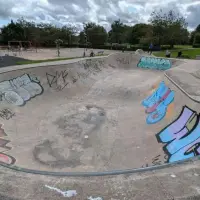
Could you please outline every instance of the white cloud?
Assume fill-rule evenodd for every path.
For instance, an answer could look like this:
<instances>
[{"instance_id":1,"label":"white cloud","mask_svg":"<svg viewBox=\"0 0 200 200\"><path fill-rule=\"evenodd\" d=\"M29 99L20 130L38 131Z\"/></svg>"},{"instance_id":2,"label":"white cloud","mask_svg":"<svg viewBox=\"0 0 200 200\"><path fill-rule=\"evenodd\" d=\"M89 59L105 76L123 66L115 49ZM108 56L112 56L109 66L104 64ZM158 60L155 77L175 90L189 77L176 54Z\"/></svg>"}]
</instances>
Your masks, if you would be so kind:
<instances>
[{"instance_id":1,"label":"white cloud","mask_svg":"<svg viewBox=\"0 0 200 200\"><path fill-rule=\"evenodd\" d=\"M182 14L187 19L190 29L194 28L198 25L200 17L200 0L183 0L179 1L175 0L153 0L149 1L145 0L72 0L74 1L68 0L16 0L0 0L0 21L1 25L3 22L2 20L6 21L11 19L16 19L20 17L23 17L28 20L33 20L39 22L48 22L53 23L57 25L67 24L68 23L76 25L80 27L83 22L88 22L90 21L98 23L105 26L108 30L113 20L121 19L122 23L130 24L132 25L136 23L147 23L149 18L152 11L156 9L162 8L166 11L174 9Z\"/></svg>"}]
</instances>

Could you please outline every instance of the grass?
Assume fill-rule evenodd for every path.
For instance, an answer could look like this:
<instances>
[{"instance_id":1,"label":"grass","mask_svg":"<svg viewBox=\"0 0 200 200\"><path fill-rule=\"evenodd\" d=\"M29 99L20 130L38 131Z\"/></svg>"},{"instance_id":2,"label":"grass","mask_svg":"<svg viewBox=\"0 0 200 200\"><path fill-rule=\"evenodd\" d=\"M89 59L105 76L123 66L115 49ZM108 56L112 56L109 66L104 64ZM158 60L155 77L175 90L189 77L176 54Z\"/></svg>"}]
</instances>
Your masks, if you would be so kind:
<instances>
[{"instance_id":1,"label":"grass","mask_svg":"<svg viewBox=\"0 0 200 200\"><path fill-rule=\"evenodd\" d=\"M176 45L175 44L174 49L183 49L192 48L192 45Z\"/></svg>"},{"instance_id":2,"label":"grass","mask_svg":"<svg viewBox=\"0 0 200 200\"><path fill-rule=\"evenodd\" d=\"M200 55L200 48L196 48L198 49L185 49L180 51L182 51L182 55L191 59L195 59L196 57L196 55ZM165 57L165 52L167 51L160 51L158 52L154 52L153 54L158 57ZM176 58L178 54L178 52L180 49L178 50L170 50L171 54L172 59L173 58Z\"/></svg>"},{"instance_id":3,"label":"grass","mask_svg":"<svg viewBox=\"0 0 200 200\"><path fill-rule=\"evenodd\" d=\"M173 50L177 50L184 49L192 48L192 45L174 45L174 46ZM168 45L163 45L160 47L169 47L170 49L170 46Z\"/></svg>"},{"instance_id":4,"label":"grass","mask_svg":"<svg viewBox=\"0 0 200 200\"><path fill-rule=\"evenodd\" d=\"M16 62L16 65L20 65L33 64L37 63L50 62L59 61L66 60L70 60L80 58L84 58L82 57L73 57L69 58L56 58L52 59L38 60L32 60L22 61ZM109 54L105 54L101 55L96 55L95 57L103 56L107 56Z\"/></svg>"}]
</instances>

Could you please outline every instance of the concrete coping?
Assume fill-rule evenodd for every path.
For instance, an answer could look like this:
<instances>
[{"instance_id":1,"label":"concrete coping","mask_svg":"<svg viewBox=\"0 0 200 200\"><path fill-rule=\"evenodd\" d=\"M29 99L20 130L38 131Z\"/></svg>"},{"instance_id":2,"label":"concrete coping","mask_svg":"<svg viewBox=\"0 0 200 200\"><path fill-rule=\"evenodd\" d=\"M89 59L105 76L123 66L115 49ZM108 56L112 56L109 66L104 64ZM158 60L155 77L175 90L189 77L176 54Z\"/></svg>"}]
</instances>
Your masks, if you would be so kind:
<instances>
[{"instance_id":1,"label":"concrete coping","mask_svg":"<svg viewBox=\"0 0 200 200\"><path fill-rule=\"evenodd\" d=\"M47 66L62 65L75 63L80 61L92 59L105 58L113 54L109 54L108 56L89 57L83 58L76 58L67 60L63 60L47 62L36 63L32 64L18 65L11 66L0 68L0 74L3 73L11 71L14 71L22 69L31 68L42 67Z\"/></svg>"}]
</instances>

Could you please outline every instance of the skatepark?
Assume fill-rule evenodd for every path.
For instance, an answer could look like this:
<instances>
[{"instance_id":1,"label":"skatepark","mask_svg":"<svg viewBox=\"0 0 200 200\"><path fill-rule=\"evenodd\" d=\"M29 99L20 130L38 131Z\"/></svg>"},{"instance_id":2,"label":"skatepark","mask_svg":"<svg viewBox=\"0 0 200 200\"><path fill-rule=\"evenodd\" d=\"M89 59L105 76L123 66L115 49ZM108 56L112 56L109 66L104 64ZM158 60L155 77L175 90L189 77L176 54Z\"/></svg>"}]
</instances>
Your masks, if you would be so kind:
<instances>
[{"instance_id":1,"label":"skatepark","mask_svg":"<svg viewBox=\"0 0 200 200\"><path fill-rule=\"evenodd\" d=\"M1 162L12 167L18 167L33 170L56 172L97 172L149 167L182 160L198 156L198 134L194 130L198 129L199 92L198 88L199 78L197 69L190 67L190 72L187 67L189 61L183 60L173 60L161 59L129 53L116 53L102 58L83 59L66 64L32 67L20 69L13 67L3 68L0 76L1 106ZM176 129L176 123L172 125L177 120L178 125Z\"/></svg>"},{"instance_id":2,"label":"skatepark","mask_svg":"<svg viewBox=\"0 0 200 200\"><path fill-rule=\"evenodd\" d=\"M200 94L199 90L200 74L198 67L198 61L194 60L156 58L144 53L139 54L133 53L113 53L108 56L104 56L97 58L86 58L38 64L6 67L0 69L0 90L1 96L0 113L1 121L0 144L0 156L1 166L7 170L11 169L16 171L48 175L98 175L122 174L130 172L148 171L172 166L175 164L198 158L200 137L199 126L199 110Z\"/></svg>"}]
</instances>

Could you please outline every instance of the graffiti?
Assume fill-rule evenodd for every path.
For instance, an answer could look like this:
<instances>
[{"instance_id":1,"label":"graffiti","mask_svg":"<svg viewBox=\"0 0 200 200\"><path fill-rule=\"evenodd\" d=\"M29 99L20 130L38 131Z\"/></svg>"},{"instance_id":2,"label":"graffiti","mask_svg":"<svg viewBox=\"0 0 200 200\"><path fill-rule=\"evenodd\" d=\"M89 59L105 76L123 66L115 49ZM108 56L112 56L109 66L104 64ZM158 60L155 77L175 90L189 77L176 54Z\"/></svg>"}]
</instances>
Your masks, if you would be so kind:
<instances>
[{"instance_id":1,"label":"graffiti","mask_svg":"<svg viewBox=\"0 0 200 200\"><path fill-rule=\"evenodd\" d=\"M13 165L16 161L14 157L13 159L13 157L3 153L0 153L0 163L4 163L9 165Z\"/></svg>"},{"instance_id":2,"label":"graffiti","mask_svg":"<svg viewBox=\"0 0 200 200\"><path fill-rule=\"evenodd\" d=\"M143 168L148 167L152 165L153 166L157 165L161 165L165 160L167 160L166 156L167 158L166 154L163 159L163 157L160 156L162 155L158 155L153 158L152 159L151 164L145 163L147 164L142 165L141 168Z\"/></svg>"},{"instance_id":3,"label":"graffiti","mask_svg":"<svg viewBox=\"0 0 200 200\"><path fill-rule=\"evenodd\" d=\"M55 86L55 89L60 91L64 89L69 83L70 82L66 82L66 77L68 76L68 72L65 71L67 70L64 70L60 72L56 71L55 74L52 74L46 73L47 81L49 85L49 87L51 87Z\"/></svg>"},{"instance_id":4,"label":"graffiti","mask_svg":"<svg viewBox=\"0 0 200 200\"><path fill-rule=\"evenodd\" d=\"M15 113L13 113L10 109L6 108L0 111L0 117L6 120L8 120L12 118L14 115L15 117Z\"/></svg>"},{"instance_id":5,"label":"graffiti","mask_svg":"<svg viewBox=\"0 0 200 200\"><path fill-rule=\"evenodd\" d=\"M0 148L2 148L6 150L7 150L7 151L12 149L11 147L5 146L11 141L3 139L2 138L2 137L7 136L7 135L2 127L4 125L0 124ZM0 163L3 163L11 165L15 163L16 159L11 156L8 155L1 152L0 153Z\"/></svg>"},{"instance_id":6,"label":"graffiti","mask_svg":"<svg viewBox=\"0 0 200 200\"><path fill-rule=\"evenodd\" d=\"M11 147L5 146L11 141L0 138L0 147L1 147L7 150L11 150Z\"/></svg>"},{"instance_id":7,"label":"graffiti","mask_svg":"<svg viewBox=\"0 0 200 200\"><path fill-rule=\"evenodd\" d=\"M154 124L158 122L164 118L166 114L168 106L173 102L175 93L171 89L166 86L164 82L161 82L158 87L152 94L142 101L142 105L146 108L146 112L148 115L146 119L147 124Z\"/></svg>"},{"instance_id":8,"label":"graffiti","mask_svg":"<svg viewBox=\"0 0 200 200\"><path fill-rule=\"evenodd\" d=\"M4 125L0 124L0 137L7 136L7 135L2 127Z\"/></svg>"},{"instance_id":9,"label":"graffiti","mask_svg":"<svg viewBox=\"0 0 200 200\"><path fill-rule=\"evenodd\" d=\"M115 68L116 68L116 66L109 64L110 67Z\"/></svg>"},{"instance_id":10,"label":"graffiti","mask_svg":"<svg viewBox=\"0 0 200 200\"><path fill-rule=\"evenodd\" d=\"M79 80L77 78L73 76L72 78L72 82L75 83Z\"/></svg>"},{"instance_id":11,"label":"graffiti","mask_svg":"<svg viewBox=\"0 0 200 200\"><path fill-rule=\"evenodd\" d=\"M0 91L2 98L2 100L6 100L8 103L13 104L18 106L22 106L23 105L32 98L33 98L38 95L40 95L43 91L43 89L41 85L37 82L33 81L29 75L27 74L25 74L21 76L8 81L9 80L1 82L0 83Z\"/></svg>"},{"instance_id":12,"label":"graffiti","mask_svg":"<svg viewBox=\"0 0 200 200\"><path fill-rule=\"evenodd\" d=\"M88 200L103 200L103 198L101 197L94 197L90 196L89 198L88 196Z\"/></svg>"},{"instance_id":13,"label":"graffiti","mask_svg":"<svg viewBox=\"0 0 200 200\"><path fill-rule=\"evenodd\" d=\"M141 166L141 168L149 167L149 166L148 162L147 164Z\"/></svg>"},{"instance_id":14,"label":"graffiti","mask_svg":"<svg viewBox=\"0 0 200 200\"><path fill-rule=\"evenodd\" d=\"M162 70L166 70L171 68L171 64L170 60L161 58L149 57L142 57L139 62L137 66L138 67L142 68L157 69Z\"/></svg>"},{"instance_id":15,"label":"graffiti","mask_svg":"<svg viewBox=\"0 0 200 200\"><path fill-rule=\"evenodd\" d=\"M156 157L152 159L152 164L155 165L161 165L160 155L156 156Z\"/></svg>"},{"instance_id":16,"label":"graffiti","mask_svg":"<svg viewBox=\"0 0 200 200\"><path fill-rule=\"evenodd\" d=\"M88 71L88 75L91 74L95 74L101 71L101 68L100 67L104 65L104 61L103 60L89 59L87 60L84 61L86 62L83 62L84 69Z\"/></svg>"},{"instance_id":17,"label":"graffiti","mask_svg":"<svg viewBox=\"0 0 200 200\"><path fill-rule=\"evenodd\" d=\"M129 57L121 58L117 57L119 58L116 58L116 61L121 64L130 64L130 62Z\"/></svg>"},{"instance_id":18,"label":"graffiti","mask_svg":"<svg viewBox=\"0 0 200 200\"><path fill-rule=\"evenodd\" d=\"M170 124L159 133L156 135L158 142L167 144L163 147L163 149L166 153L168 155L168 159L167 162L173 162L193 157L200 154L200 118L199 114L186 106L184 106L180 114L177 119Z\"/></svg>"},{"instance_id":19,"label":"graffiti","mask_svg":"<svg viewBox=\"0 0 200 200\"><path fill-rule=\"evenodd\" d=\"M45 187L51 190L53 190L59 193L65 197L73 197L77 195L78 194L76 190L73 190L63 191L57 188L46 185L45 186Z\"/></svg>"}]
</instances>

